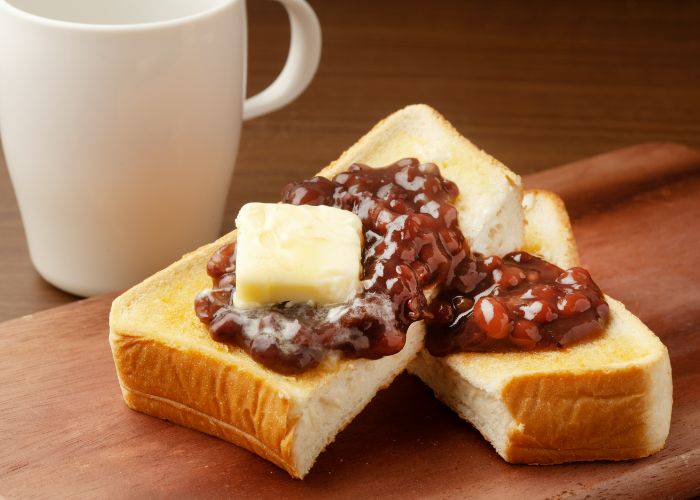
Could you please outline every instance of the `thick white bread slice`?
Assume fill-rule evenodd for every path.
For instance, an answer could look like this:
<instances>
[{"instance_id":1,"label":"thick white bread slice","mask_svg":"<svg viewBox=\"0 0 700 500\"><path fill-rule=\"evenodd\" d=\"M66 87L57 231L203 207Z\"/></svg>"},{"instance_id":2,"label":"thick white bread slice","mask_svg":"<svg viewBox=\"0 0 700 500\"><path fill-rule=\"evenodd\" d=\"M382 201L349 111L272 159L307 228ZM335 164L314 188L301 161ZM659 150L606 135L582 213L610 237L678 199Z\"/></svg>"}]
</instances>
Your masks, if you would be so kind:
<instances>
[{"instance_id":1,"label":"thick white bread slice","mask_svg":"<svg viewBox=\"0 0 700 500\"><path fill-rule=\"evenodd\" d=\"M294 477L304 477L320 453L374 396L378 390L389 384L406 366L423 345L423 325L417 322L409 329L407 343L400 353L377 360L331 360L318 368L298 376L285 376L270 370L252 360L243 350L213 341L207 330L193 313L194 296L212 284L206 273L207 260L218 247L233 240L236 234L230 233L214 243L202 247L118 297L113 303L110 318L110 342L124 399L131 408L214 435L246 448L287 470Z\"/></svg>"},{"instance_id":2,"label":"thick white bread slice","mask_svg":"<svg viewBox=\"0 0 700 500\"><path fill-rule=\"evenodd\" d=\"M434 390L436 396L475 426L505 460L516 463L543 464L602 459L617 460L644 457L662 448L669 431L672 400L671 368L666 348L652 332L619 302L607 297L611 310L611 321L605 333L599 339L562 351L523 353L464 353L436 359L423 350L408 368ZM561 200L552 193L540 191L525 193L525 248L563 267L578 265L578 256L567 213Z\"/></svg>"},{"instance_id":3,"label":"thick white bread slice","mask_svg":"<svg viewBox=\"0 0 700 500\"><path fill-rule=\"evenodd\" d=\"M318 455L373 397L399 374L422 347L423 325L417 322L409 329L407 343L400 353L377 360L331 360L318 368L298 376L285 376L267 369L253 360L242 349L215 342L193 312L194 296L212 283L206 272L206 263L216 249L235 238L235 233L230 233L214 243L202 247L118 297L113 303L110 318L110 341L124 400L131 408L211 434L247 448L301 478L308 472Z\"/></svg>"},{"instance_id":4,"label":"thick white bread slice","mask_svg":"<svg viewBox=\"0 0 700 500\"><path fill-rule=\"evenodd\" d=\"M185 256L179 261L131 289L114 301L110 317L110 342L124 399L131 408L218 436L248 449L284 468L295 477L303 477L310 469L318 455L381 388L387 385L403 370L423 346L423 323L414 324L409 330L407 344L399 354L378 360L337 360L298 376L284 376L266 369L252 360L240 349L215 342L194 314L193 303L196 294L212 284L205 271L206 262L215 249L236 237L234 232ZM481 244L480 251L497 253L521 244L523 231L520 181L518 177L460 136L444 118L427 106L417 105L399 111L378 124L354 146L323 171L323 175L332 176L356 161L382 166L408 156L436 162L446 176L456 182L461 192L459 203L468 237Z\"/></svg>"},{"instance_id":5,"label":"thick white bread slice","mask_svg":"<svg viewBox=\"0 0 700 500\"><path fill-rule=\"evenodd\" d=\"M460 228L470 242L472 250L486 255L503 254L522 245L523 235L522 191L520 177L466 139L441 115L428 105L416 104L399 110L380 122L337 160L321 171L320 175L331 177L347 169L352 163L359 162L374 167L384 166L406 157L414 157L423 162L431 162L437 164L442 175L459 186L460 195L456 203L459 214Z\"/></svg>"}]
</instances>

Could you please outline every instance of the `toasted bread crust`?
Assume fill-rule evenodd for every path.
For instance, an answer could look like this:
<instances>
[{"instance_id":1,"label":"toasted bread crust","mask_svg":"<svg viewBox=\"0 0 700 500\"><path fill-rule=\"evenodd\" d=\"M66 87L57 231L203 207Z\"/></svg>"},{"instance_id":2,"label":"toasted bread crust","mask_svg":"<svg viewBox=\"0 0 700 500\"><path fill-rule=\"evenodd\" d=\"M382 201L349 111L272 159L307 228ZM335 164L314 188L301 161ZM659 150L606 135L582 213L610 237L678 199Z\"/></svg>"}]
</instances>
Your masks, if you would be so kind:
<instances>
[{"instance_id":1,"label":"toasted bread crust","mask_svg":"<svg viewBox=\"0 0 700 500\"><path fill-rule=\"evenodd\" d=\"M623 460L648 456L663 447L663 442L650 442L648 438L648 407L654 403L651 374L668 359L660 355L652 363L614 370L596 370L585 375L566 373L535 374L514 379L503 388L502 397L512 416L520 425L511 429L503 456L508 462L534 464L554 464L573 461L610 460Z\"/></svg>"},{"instance_id":2,"label":"toasted bread crust","mask_svg":"<svg viewBox=\"0 0 700 500\"><path fill-rule=\"evenodd\" d=\"M424 350L408 368L431 387L437 397L461 417L474 425L506 461L513 463L546 465L577 461L634 459L650 455L663 447L668 424L651 415L651 409L664 405L667 393L662 391L662 399L654 388L654 380L670 380L670 366L664 353L647 363L620 369L592 370L584 374L564 371L537 373L512 378L501 389L485 389L467 380L457 365L431 356ZM661 439L650 439L649 426L662 427Z\"/></svg>"},{"instance_id":3,"label":"toasted bread crust","mask_svg":"<svg viewBox=\"0 0 700 500\"><path fill-rule=\"evenodd\" d=\"M161 343L124 335L113 342L113 351L119 366L118 370L123 399L131 409L212 435L247 449L287 471L291 476L301 479L307 474L312 464L299 465L294 452L297 436L298 410L290 400L269 384L267 380L253 376L235 367L197 352L182 351ZM366 396L371 400L378 391L388 386L403 369L403 366L388 375L372 394ZM357 413L349 413L340 424L338 433L352 421ZM323 446L327 446L336 438L337 432ZM171 371L176 365L176 372Z\"/></svg>"},{"instance_id":4,"label":"toasted bread crust","mask_svg":"<svg viewBox=\"0 0 700 500\"><path fill-rule=\"evenodd\" d=\"M246 448L269 460L295 476L299 474L295 467L292 451L295 426L299 416L292 413L293 402L264 379L257 377L233 364L227 364L200 352L178 349L155 340L121 333L111 341L125 403L133 409L209 433Z\"/></svg>"}]
</instances>

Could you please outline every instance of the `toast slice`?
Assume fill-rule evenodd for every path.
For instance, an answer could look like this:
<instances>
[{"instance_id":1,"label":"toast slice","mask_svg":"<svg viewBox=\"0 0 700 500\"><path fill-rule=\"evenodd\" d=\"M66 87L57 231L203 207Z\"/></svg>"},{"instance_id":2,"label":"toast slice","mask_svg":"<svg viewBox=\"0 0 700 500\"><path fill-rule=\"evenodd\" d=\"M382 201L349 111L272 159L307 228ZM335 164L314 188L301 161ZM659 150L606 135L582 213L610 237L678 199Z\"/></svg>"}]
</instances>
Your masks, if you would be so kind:
<instances>
[{"instance_id":1,"label":"toast slice","mask_svg":"<svg viewBox=\"0 0 700 500\"><path fill-rule=\"evenodd\" d=\"M461 353L438 359L423 350L409 367L409 371L417 375L435 392L436 396L476 427L506 461L516 463L543 464L604 459L619 460L644 457L662 448L669 431L672 401L671 369L667 349L651 331L619 302L606 296L610 309L610 323L601 338L561 351L498 353ZM578 265L578 254L566 210L562 201L552 193L544 191L529 191L524 196L525 230L524 250L539 255L563 268Z\"/></svg>"},{"instance_id":2,"label":"toast slice","mask_svg":"<svg viewBox=\"0 0 700 500\"><path fill-rule=\"evenodd\" d=\"M110 316L110 343L124 400L131 408L220 437L252 451L285 469L293 476L301 478L307 473L320 453L381 388L389 384L422 348L424 332L422 323L415 323L409 328L406 345L400 353L377 360L331 359L315 369L296 376L285 376L269 370L255 362L239 348L215 342L194 314L193 302L196 294L212 284L205 271L207 261L216 248L236 238L234 232L195 251L126 292L114 301ZM522 192L519 177L466 140L438 113L425 105L413 105L393 114L381 122L320 174L331 177L355 162L362 162L377 167L410 156L437 163L445 177L454 181L460 189L459 205L462 229L477 249L485 253L498 253L521 245L523 240Z\"/></svg>"}]
</instances>

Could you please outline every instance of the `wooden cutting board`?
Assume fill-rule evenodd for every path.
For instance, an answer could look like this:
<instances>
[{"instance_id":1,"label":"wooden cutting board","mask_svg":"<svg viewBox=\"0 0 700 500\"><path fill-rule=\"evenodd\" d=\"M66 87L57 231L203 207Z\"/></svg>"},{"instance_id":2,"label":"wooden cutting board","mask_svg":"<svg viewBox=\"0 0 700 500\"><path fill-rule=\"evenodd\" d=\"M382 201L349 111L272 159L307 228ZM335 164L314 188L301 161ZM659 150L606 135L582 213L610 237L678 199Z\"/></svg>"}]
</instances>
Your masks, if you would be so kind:
<instances>
[{"instance_id":1,"label":"wooden cutting board","mask_svg":"<svg viewBox=\"0 0 700 500\"><path fill-rule=\"evenodd\" d=\"M621 300L656 332L669 348L673 368L674 402L670 435L664 450L646 459L615 463L601 462L538 467L505 464L471 426L440 404L416 378L404 374L378 396L330 446L304 481L291 479L285 472L252 454L221 440L128 410L121 400L107 339L107 318L112 296L97 297L0 324L0 496L167 497L387 497L569 497L629 495L637 497L700 495L700 152L669 144L647 144L626 149L529 176L526 185L557 190L568 202L583 260L605 291Z\"/></svg>"}]
</instances>

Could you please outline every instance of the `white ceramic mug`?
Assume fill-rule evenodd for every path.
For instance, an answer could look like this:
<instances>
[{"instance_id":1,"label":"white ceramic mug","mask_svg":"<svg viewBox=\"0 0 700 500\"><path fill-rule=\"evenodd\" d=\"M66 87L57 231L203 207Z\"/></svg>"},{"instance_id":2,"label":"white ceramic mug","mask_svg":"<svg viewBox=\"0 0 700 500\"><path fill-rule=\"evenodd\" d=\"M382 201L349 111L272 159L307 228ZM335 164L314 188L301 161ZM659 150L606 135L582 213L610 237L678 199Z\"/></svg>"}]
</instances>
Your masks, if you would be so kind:
<instances>
[{"instance_id":1,"label":"white ceramic mug","mask_svg":"<svg viewBox=\"0 0 700 500\"><path fill-rule=\"evenodd\" d=\"M282 107L298 96L313 78L320 57L321 37L317 16L304 0L278 0L288 11L291 24L291 43L287 61L279 77L262 93L245 100L247 26L244 0L0 0L0 127L7 164L20 207L32 261L40 274L57 287L84 296L121 289L133 284L197 246L218 236L243 121Z\"/></svg>"}]
</instances>

